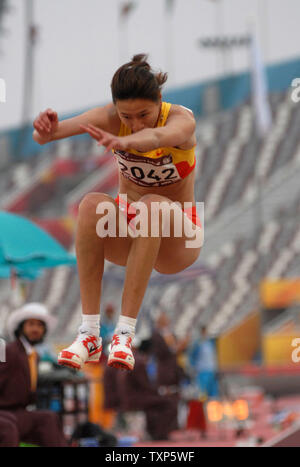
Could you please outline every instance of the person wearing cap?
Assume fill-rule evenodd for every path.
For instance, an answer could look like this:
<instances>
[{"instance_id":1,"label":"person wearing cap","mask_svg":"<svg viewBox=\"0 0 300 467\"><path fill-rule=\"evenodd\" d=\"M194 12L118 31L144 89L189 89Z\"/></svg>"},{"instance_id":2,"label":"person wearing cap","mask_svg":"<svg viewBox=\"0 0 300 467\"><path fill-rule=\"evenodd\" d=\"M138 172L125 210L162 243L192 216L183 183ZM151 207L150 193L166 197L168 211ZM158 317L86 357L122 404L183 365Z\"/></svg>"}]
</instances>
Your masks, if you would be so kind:
<instances>
[{"instance_id":1,"label":"person wearing cap","mask_svg":"<svg viewBox=\"0 0 300 467\"><path fill-rule=\"evenodd\" d=\"M29 406L33 404L36 396L38 361L35 346L43 341L48 331L52 330L56 321L54 317L50 315L46 307L39 303L29 303L10 314L7 323L7 329L9 336L12 340L6 347L6 353L5 362L0 362L0 447L18 447L21 441L35 444L42 447L60 447L67 446L67 444L56 413L48 410L29 410Z\"/></svg>"}]
</instances>

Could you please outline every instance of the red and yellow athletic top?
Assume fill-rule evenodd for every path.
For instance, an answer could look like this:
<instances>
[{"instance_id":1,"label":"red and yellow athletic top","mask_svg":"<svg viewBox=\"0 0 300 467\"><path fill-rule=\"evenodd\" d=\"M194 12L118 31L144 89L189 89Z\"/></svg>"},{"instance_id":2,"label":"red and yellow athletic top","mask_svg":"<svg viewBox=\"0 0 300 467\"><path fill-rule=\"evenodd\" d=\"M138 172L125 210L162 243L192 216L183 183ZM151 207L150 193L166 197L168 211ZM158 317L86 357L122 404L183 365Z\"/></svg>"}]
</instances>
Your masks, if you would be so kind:
<instances>
[{"instance_id":1,"label":"red and yellow athletic top","mask_svg":"<svg viewBox=\"0 0 300 467\"><path fill-rule=\"evenodd\" d=\"M163 147L148 152L142 153L133 149L128 151L114 150L114 154L117 160L122 175L126 178L141 186L165 186L179 181L185 178L195 168L195 147L189 150L185 150L173 147ZM166 123L171 106L171 103L162 102L161 112L156 127L163 127ZM131 130L121 122L120 132L118 136L126 136L131 134Z\"/></svg>"}]
</instances>

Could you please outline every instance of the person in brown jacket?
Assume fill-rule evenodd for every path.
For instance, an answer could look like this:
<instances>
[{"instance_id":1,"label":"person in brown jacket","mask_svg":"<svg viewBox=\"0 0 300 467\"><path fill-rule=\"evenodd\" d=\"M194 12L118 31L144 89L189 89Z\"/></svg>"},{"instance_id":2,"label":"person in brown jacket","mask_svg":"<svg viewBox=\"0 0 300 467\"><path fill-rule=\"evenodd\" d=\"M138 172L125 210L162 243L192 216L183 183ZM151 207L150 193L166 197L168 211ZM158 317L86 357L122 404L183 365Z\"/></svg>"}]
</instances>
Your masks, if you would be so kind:
<instances>
[{"instance_id":1,"label":"person in brown jacket","mask_svg":"<svg viewBox=\"0 0 300 467\"><path fill-rule=\"evenodd\" d=\"M172 396L159 394L155 381L151 381L148 370L149 356L152 354L153 344L152 338L142 340L136 352L136 362L135 369L131 372L125 372L118 374L119 399L120 407L123 412L132 411L143 411L146 416L146 429L148 433L153 440L167 440L171 432L178 429L177 418L177 401Z\"/></svg>"},{"instance_id":2,"label":"person in brown jacket","mask_svg":"<svg viewBox=\"0 0 300 467\"><path fill-rule=\"evenodd\" d=\"M55 412L44 410L28 410L28 406L33 404L36 396L37 376L37 354L34 347L43 340L47 332L54 324L54 319L43 305L36 303L30 303L15 311L10 314L7 325L10 336L16 339L6 345L5 354L5 362L0 362L0 447L17 447L21 442L28 442L43 447L62 447L67 445L63 432L60 426L58 417Z\"/></svg>"}]
</instances>

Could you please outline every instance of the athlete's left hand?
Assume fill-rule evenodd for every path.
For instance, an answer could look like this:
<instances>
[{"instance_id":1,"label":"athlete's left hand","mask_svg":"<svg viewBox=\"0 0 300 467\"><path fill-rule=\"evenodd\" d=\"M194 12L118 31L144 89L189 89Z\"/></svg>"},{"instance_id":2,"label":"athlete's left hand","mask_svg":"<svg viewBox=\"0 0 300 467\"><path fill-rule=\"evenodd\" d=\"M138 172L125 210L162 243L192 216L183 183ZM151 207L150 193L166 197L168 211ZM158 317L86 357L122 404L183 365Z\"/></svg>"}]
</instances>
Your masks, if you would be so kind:
<instances>
[{"instance_id":1,"label":"athlete's left hand","mask_svg":"<svg viewBox=\"0 0 300 467\"><path fill-rule=\"evenodd\" d=\"M124 137L118 137L110 133L100 129L91 124L86 125L88 126L80 125L83 130L87 132L91 137L98 141L98 146L105 146L106 148L105 154L114 149L127 150L127 145Z\"/></svg>"}]
</instances>

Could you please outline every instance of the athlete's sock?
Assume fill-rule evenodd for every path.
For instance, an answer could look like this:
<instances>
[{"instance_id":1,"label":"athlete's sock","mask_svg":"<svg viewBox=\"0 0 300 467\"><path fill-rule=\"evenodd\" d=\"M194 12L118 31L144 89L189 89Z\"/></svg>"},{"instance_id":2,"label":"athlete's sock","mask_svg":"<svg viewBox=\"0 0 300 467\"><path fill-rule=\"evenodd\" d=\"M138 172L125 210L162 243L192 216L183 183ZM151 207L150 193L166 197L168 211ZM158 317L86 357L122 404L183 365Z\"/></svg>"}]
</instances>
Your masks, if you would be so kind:
<instances>
[{"instance_id":1,"label":"athlete's sock","mask_svg":"<svg viewBox=\"0 0 300 467\"><path fill-rule=\"evenodd\" d=\"M121 315L119 318L116 328L116 331L119 332L128 332L133 338L135 335L136 319Z\"/></svg>"},{"instance_id":2,"label":"athlete's sock","mask_svg":"<svg viewBox=\"0 0 300 467\"><path fill-rule=\"evenodd\" d=\"M79 328L79 332L82 333L89 333L98 337L100 336L100 318L99 314L93 315L82 314L82 323L80 327Z\"/></svg>"}]
</instances>

